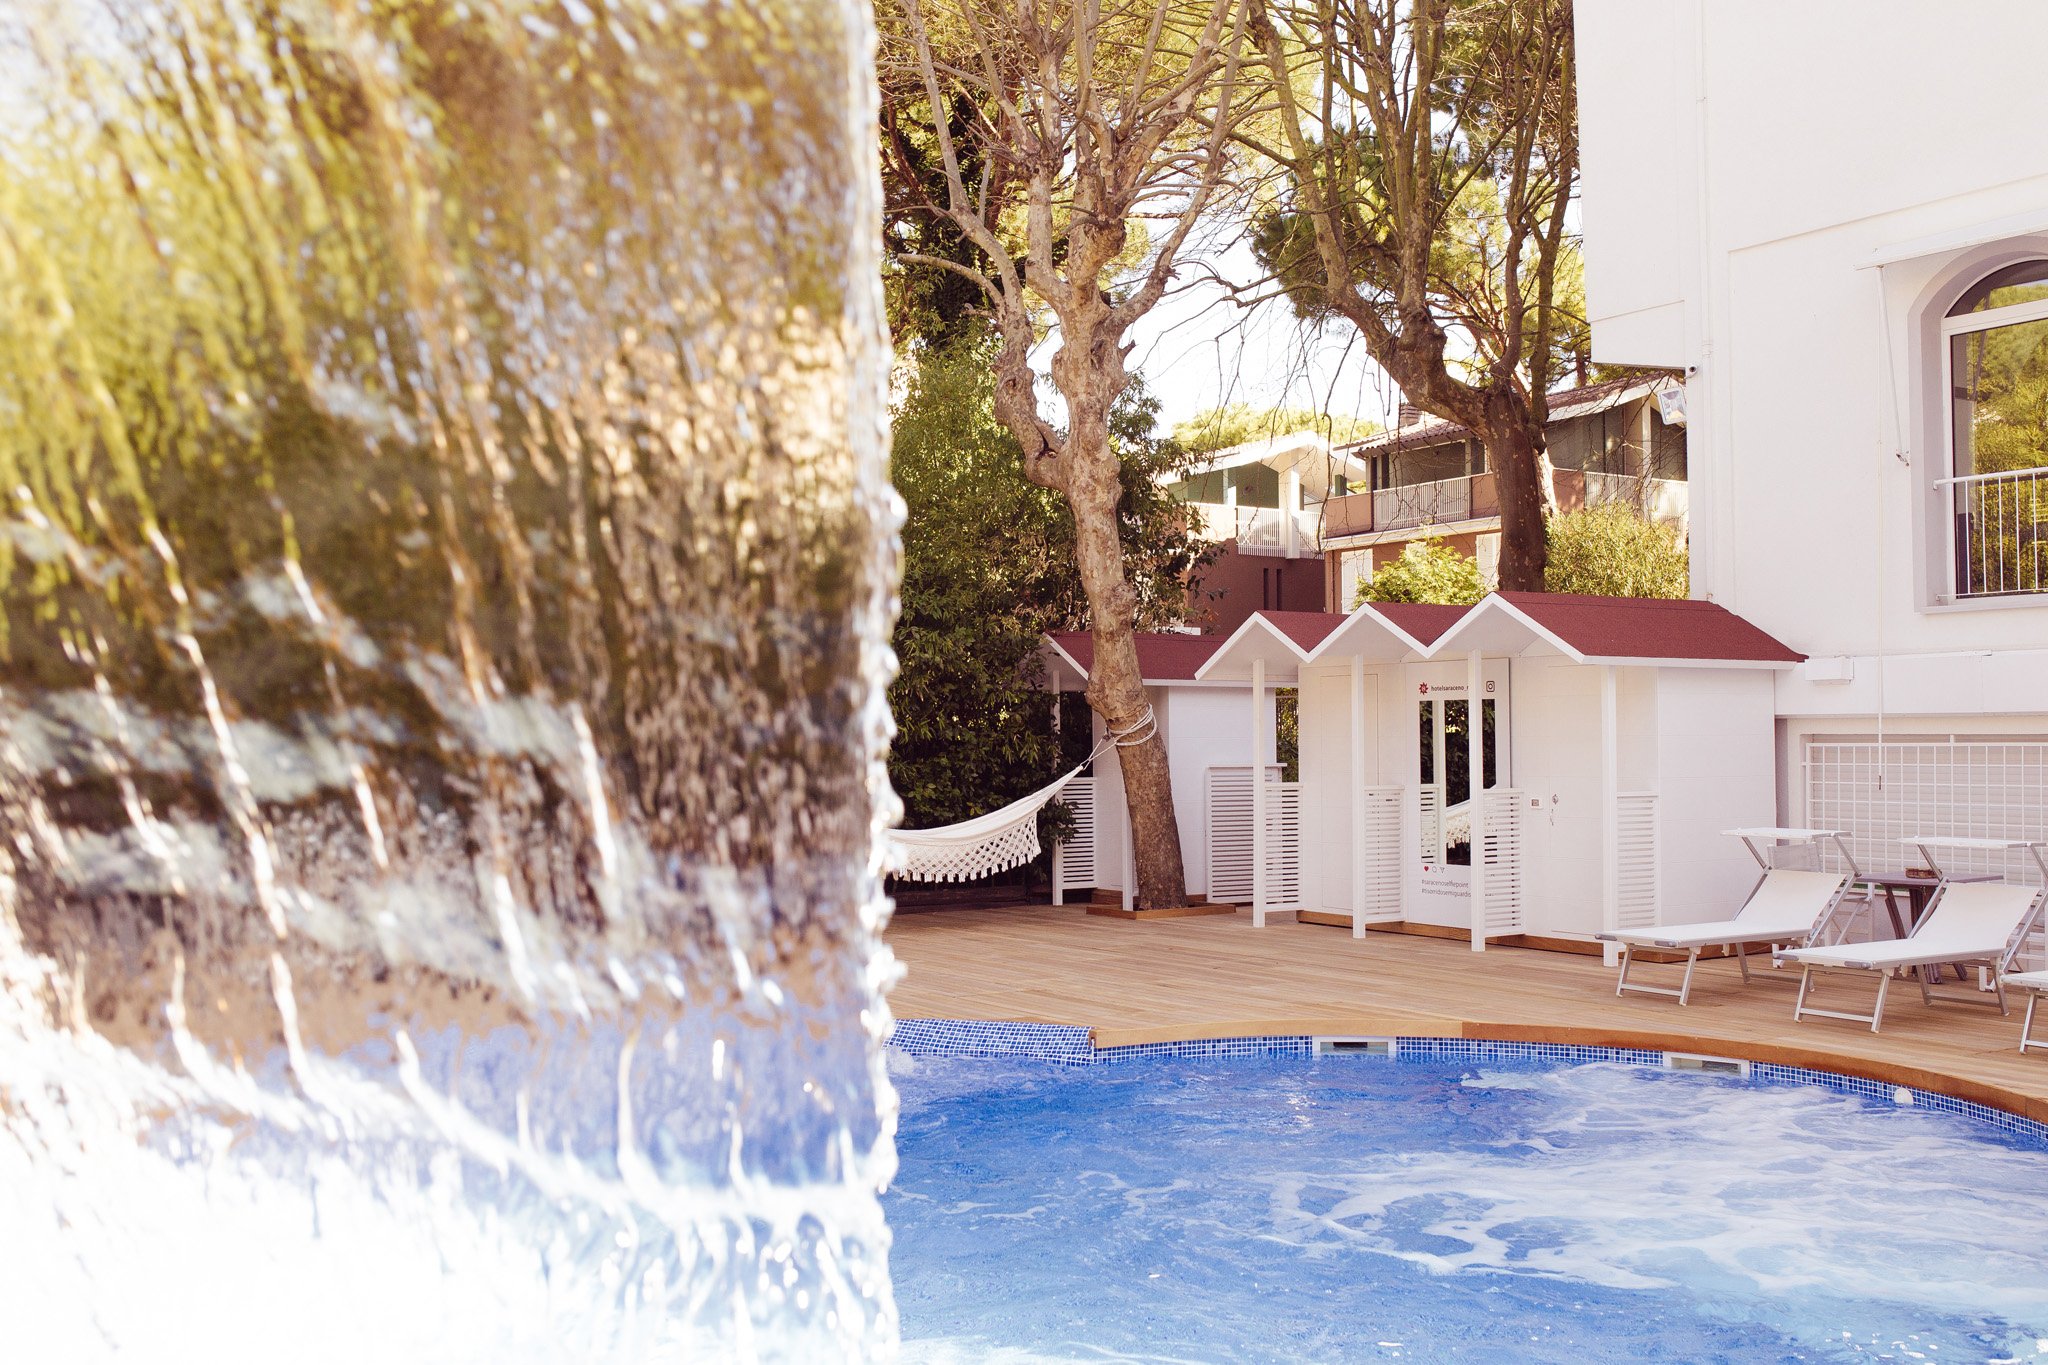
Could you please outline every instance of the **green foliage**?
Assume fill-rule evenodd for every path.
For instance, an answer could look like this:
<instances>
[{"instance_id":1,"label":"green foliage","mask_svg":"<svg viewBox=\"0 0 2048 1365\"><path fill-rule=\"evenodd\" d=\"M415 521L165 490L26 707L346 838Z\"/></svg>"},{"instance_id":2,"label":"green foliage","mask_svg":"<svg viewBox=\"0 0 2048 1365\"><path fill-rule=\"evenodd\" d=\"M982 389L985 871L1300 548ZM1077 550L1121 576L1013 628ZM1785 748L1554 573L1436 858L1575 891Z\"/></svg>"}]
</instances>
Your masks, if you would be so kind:
<instances>
[{"instance_id":1,"label":"green foliage","mask_svg":"<svg viewBox=\"0 0 2048 1365\"><path fill-rule=\"evenodd\" d=\"M1175 425L1172 438L1184 449L1192 453L1206 453L1272 437L1308 430L1316 431L1334 442L1350 442L1379 433L1381 425L1367 419L1331 416L1307 409L1287 408L1256 409L1247 403L1241 402L1207 410Z\"/></svg>"},{"instance_id":2,"label":"green foliage","mask_svg":"<svg viewBox=\"0 0 2048 1365\"><path fill-rule=\"evenodd\" d=\"M1276 735L1275 760L1282 768L1282 781L1297 783L1300 779L1299 754L1299 690L1295 688L1275 688Z\"/></svg>"},{"instance_id":3,"label":"green foliage","mask_svg":"<svg viewBox=\"0 0 2048 1365\"><path fill-rule=\"evenodd\" d=\"M910 353L915 369L895 413L892 477L906 504L900 615L893 642L901 668L889 696L898 726L889 769L911 828L931 827L981 815L1035 789L1057 772L1060 758L1051 723L1051 701L1030 670L1043 632L1086 627L1089 613L1077 566L1072 516L1061 495L1026 482L1014 437L993 417L989 340L969 340L950 347L918 346ZM1178 621L1186 606L1185 576L1211 552L1188 535L1177 506L1155 481L1185 459L1171 443L1152 436L1157 406L1135 379L1112 415L1112 439L1123 464L1124 497L1119 507L1127 573L1139 596L1140 630ZM1083 710L1067 719L1068 730L1087 725Z\"/></svg>"},{"instance_id":4,"label":"green foliage","mask_svg":"<svg viewBox=\"0 0 2048 1365\"><path fill-rule=\"evenodd\" d=\"M1951 342L1952 379L1959 396L1969 400L1967 427L1958 433L1968 442L1958 461L1957 472L1988 473L2048 466L2048 322L2036 321L1965 334Z\"/></svg>"},{"instance_id":5,"label":"green foliage","mask_svg":"<svg viewBox=\"0 0 2048 1365\"><path fill-rule=\"evenodd\" d=\"M1609 502L1551 518L1548 524L1549 559L1545 586L1550 592L1629 597L1682 599L1688 595L1688 558L1685 543L1675 528L1649 520L1627 503Z\"/></svg>"},{"instance_id":6,"label":"green foliage","mask_svg":"<svg viewBox=\"0 0 2048 1365\"><path fill-rule=\"evenodd\" d=\"M1506 344L1508 235L1502 211L1502 186L1454 151L1447 152L1439 167L1448 206L1438 219L1428 249L1429 306L1436 321L1465 344L1452 347L1445 368L1467 383L1483 387ZM1585 316L1582 256L1577 238L1565 237L1547 267L1534 243L1525 243L1519 264L1522 358L1516 369L1525 381L1549 386L1589 361L1591 331ZM1384 163L1361 130L1337 138L1331 162L1347 189L1342 217L1348 241L1375 245L1355 253L1352 281L1364 296L1390 311L1400 283L1399 258L1384 240L1396 232ZM1255 259L1281 283L1295 317L1312 324L1335 320L1312 219L1289 200L1262 210L1253 220L1250 241ZM1546 314L1536 298L1542 271L1550 272L1554 297Z\"/></svg>"},{"instance_id":7,"label":"green foliage","mask_svg":"<svg viewBox=\"0 0 2048 1365\"><path fill-rule=\"evenodd\" d=\"M930 102L919 92L891 91L880 107L884 198L884 236L890 259L885 268L885 297L891 336L900 349L920 338L942 348L979 335L985 324L982 315L987 303L978 284L958 272L924 261L904 261L904 254L949 261L986 272L991 264L959 226L928 207L947 202L948 192ZM963 96L954 95L948 125L962 157L962 172L971 184L979 181L983 170L982 154L966 133L977 121L977 109Z\"/></svg>"},{"instance_id":8,"label":"green foliage","mask_svg":"<svg viewBox=\"0 0 2048 1365\"><path fill-rule=\"evenodd\" d=\"M1409 542L1398 560L1376 571L1370 580L1361 585L1355 604L1365 602L1425 603L1467 605L1480 601L1488 592L1475 560L1459 553L1439 539L1429 538Z\"/></svg>"}]
</instances>

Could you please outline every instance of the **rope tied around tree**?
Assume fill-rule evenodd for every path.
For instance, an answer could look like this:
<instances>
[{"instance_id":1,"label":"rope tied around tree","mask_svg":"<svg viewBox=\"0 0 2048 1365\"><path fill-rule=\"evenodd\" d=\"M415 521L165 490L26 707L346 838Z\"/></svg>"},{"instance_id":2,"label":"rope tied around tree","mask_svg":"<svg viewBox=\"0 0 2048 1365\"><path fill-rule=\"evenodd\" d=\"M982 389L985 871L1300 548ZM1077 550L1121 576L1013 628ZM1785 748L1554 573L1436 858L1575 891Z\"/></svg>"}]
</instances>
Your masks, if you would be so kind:
<instances>
[{"instance_id":1,"label":"rope tied around tree","mask_svg":"<svg viewBox=\"0 0 2048 1365\"><path fill-rule=\"evenodd\" d=\"M1148 702L1142 715L1128 726L1120 729L1106 723L1108 737L1090 756L1090 760L1112 744L1118 747L1134 747L1147 741L1157 732L1156 711Z\"/></svg>"}]
</instances>

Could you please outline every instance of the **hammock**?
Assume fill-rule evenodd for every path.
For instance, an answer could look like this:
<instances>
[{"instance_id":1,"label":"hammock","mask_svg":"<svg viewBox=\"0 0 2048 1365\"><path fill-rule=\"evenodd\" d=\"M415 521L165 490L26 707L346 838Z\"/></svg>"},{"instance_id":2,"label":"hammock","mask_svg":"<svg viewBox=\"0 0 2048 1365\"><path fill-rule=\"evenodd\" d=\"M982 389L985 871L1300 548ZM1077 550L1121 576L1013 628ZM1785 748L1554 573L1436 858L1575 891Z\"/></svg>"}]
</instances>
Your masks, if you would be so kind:
<instances>
[{"instance_id":1,"label":"hammock","mask_svg":"<svg viewBox=\"0 0 2048 1365\"><path fill-rule=\"evenodd\" d=\"M961 881L974 879L1030 862L1042 852L1037 827L1037 813L1058 795L1095 758L1110 746L1127 747L1143 742L1157 729L1154 714L1149 705L1143 717L1122 731L1114 730L1086 759L1052 783L993 812L963 822L926 830L899 830L890 832L890 871L903 879L921 881Z\"/></svg>"}]
</instances>

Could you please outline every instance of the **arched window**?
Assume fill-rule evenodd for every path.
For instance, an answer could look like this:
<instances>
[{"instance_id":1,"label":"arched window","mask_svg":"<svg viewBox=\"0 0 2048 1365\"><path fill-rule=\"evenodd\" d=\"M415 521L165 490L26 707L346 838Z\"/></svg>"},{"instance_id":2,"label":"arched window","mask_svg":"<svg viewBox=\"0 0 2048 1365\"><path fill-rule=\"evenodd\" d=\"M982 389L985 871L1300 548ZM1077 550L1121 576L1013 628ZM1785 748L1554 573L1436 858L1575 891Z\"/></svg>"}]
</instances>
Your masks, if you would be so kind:
<instances>
[{"instance_id":1,"label":"arched window","mask_svg":"<svg viewBox=\"0 0 2048 1365\"><path fill-rule=\"evenodd\" d=\"M1980 279L1960 296L1943 321L1951 409L1949 427L1950 477L1938 481L1950 494L1955 540L1956 591L1958 598L2048 592L2048 260L2028 260L2004 267Z\"/></svg>"}]
</instances>

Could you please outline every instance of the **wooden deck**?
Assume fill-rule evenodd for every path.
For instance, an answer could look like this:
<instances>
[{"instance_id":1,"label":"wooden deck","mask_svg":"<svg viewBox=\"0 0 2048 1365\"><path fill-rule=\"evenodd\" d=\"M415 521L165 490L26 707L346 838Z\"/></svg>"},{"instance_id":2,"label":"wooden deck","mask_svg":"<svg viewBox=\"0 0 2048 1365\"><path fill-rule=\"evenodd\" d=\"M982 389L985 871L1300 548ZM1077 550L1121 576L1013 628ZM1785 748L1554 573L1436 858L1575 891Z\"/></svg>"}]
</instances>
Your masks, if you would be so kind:
<instances>
[{"instance_id":1,"label":"wooden deck","mask_svg":"<svg viewBox=\"0 0 2048 1365\"><path fill-rule=\"evenodd\" d=\"M1671 1049L1836 1071L1950 1094L2048 1122L2048 1054L2016 1050L2025 996L2013 995L2013 1014L1959 1004L1924 1005L1911 982L1894 983L1882 1034L1843 1020L1793 1021L1790 985L1741 983L1734 960L1702 961L1688 1007L1669 997L1614 994L1615 972L1596 957L1496 946L1480 955L1461 942L1376 932L1356 941L1346 929L1281 921L1255 931L1248 914L1142 922L1090 917L1079 907L1032 906L903 915L890 925L885 938L909 971L889 996L896 1017L1034 1021L1091 1027L1097 1046L1262 1034L1334 1033L1485 1038ZM1822 988L1819 1001L1867 1010L1875 982L1839 973ZM1650 965L1641 980L1676 985L1680 968Z\"/></svg>"}]
</instances>

